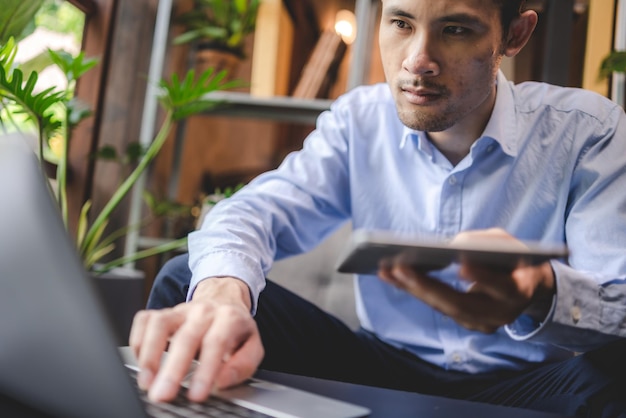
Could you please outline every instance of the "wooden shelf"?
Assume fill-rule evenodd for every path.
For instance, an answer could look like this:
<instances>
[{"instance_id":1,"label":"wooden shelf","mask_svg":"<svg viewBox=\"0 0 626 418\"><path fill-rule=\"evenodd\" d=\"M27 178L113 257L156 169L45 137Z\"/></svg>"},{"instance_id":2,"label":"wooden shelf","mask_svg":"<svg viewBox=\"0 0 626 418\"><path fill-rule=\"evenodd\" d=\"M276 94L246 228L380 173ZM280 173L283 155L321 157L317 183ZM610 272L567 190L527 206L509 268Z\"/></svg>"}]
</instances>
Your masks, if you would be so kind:
<instances>
[{"instance_id":1,"label":"wooden shelf","mask_svg":"<svg viewBox=\"0 0 626 418\"><path fill-rule=\"evenodd\" d=\"M314 125L319 114L329 109L332 101L323 99L307 99L282 96L269 97L253 96L246 93L221 91L208 94L207 99L223 101L222 105L206 112L204 116L224 116L270 120L291 123ZM155 25L150 65L149 79L156 80L161 78L165 58L173 0L159 0ZM348 90L366 82L365 68L369 68L369 55L374 31L360 30L353 48L353 56L348 78ZM157 109L158 87L149 85L146 94L140 134L140 144L147 146L153 138ZM355 0L355 10L358 28L369 28L375 25L379 4L379 0ZM142 193L145 186L145 176L142 176L133 190L130 205L129 224L137 224L141 218ZM174 153L169 195L174 195L172 191L178 183L181 161L182 140L177 138ZM140 237L139 231L131 231L126 235L125 255L134 253L139 246L147 245L146 237Z\"/></svg>"},{"instance_id":2,"label":"wooden shelf","mask_svg":"<svg viewBox=\"0 0 626 418\"><path fill-rule=\"evenodd\" d=\"M217 108L206 112L207 115L240 117L247 118L265 119L278 121L308 124L314 125L316 120L320 113L329 109L333 100L319 99L314 100L294 98L285 96L267 97L258 97L252 96L246 93L234 92L227 92L218 91L209 94L205 96L206 99L219 101L223 104Z\"/></svg>"}]
</instances>

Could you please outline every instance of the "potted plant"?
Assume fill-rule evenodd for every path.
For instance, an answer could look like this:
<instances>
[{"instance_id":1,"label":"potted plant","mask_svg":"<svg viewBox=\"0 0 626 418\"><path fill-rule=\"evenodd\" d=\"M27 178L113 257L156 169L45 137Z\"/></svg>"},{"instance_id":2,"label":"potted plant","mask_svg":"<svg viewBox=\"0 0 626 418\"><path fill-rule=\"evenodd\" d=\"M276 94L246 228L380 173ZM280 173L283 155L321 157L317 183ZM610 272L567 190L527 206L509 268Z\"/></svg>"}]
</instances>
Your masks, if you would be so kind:
<instances>
[{"instance_id":1,"label":"potted plant","mask_svg":"<svg viewBox=\"0 0 626 418\"><path fill-rule=\"evenodd\" d=\"M262 0L192 0L192 9L176 17L176 22L184 27L184 31L173 39L173 43L177 45L191 43L195 50L195 59L198 72L203 71L207 66L216 68L217 70L226 69L232 74L240 61L246 57L245 44L246 36L254 31L259 7Z\"/></svg>"},{"instance_id":2,"label":"potted plant","mask_svg":"<svg viewBox=\"0 0 626 418\"><path fill-rule=\"evenodd\" d=\"M0 97L5 101L11 101L14 108L6 114L10 119L13 115L22 114L36 126L40 157L44 154L44 148L52 142L52 148L62 147L57 153L57 197L63 218L67 225L67 202L66 189L68 150L73 128L92 112L71 98L71 91L76 80L97 63L95 59L85 59L83 52L74 57L62 52L49 51L55 64L60 67L68 79L68 90L61 91L51 88L35 93L38 76L37 72L32 72L24 83L24 73L18 68L11 68L17 47L11 39L6 45L0 45ZM102 272L156 253L160 249L153 249L124 258L97 265L113 248L113 239L104 235L108 219L159 152L173 125L177 121L217 105L215 101L204 100L204 96L211 92L236 86L237 82L224 82L226 74L209 69L196 80L192 69L182 81L175 73L170 80L162 80L159 84L162 92L159 101L166 111L164 119L149 147L139 155L136 166L117 189L100 212L89 223L88 218L91 207L90 200L84 203L78 224L76 243L86 268ZM62 106L65 120L59 121L52 112L53 106ZM173 249L185 243L181 242L169 244ZM128 230L112 233L118 236Z\"/></svg>"},{"instance_id":3,"label":"potted plant","mask_svg":"<svg viewBox=\"0 0 626 418\"><path fill-rule=\"evenodd\" d=\"M226 72L217 72L212 67L196 78L193 69L181 80L175 73L170 80L160 80L159 85L162 90L158 100L165 111L164 119L153 140L146 150L140 154L133 170L117 188L103 208L97 213L92 213L91 202L85 201L79 217L75 239L76 247L86 269L97 276L136 260L185 246L186 237L123 257L105 260L113 252L115 240L139 225L134 225L111 232L107 231L108 220L137 181L157 155L173 126L179 120L218 105L215 101L205 100L205 95L213 91L235 87L239 83L225 81ZM43 165L47 148L55 149L57 167L55 193L64 222L68 226L67 200L66 191L68 152L73 128L92 112L72 98L74 85L81 75L97 64L96 60L87 58L81 53L74 57L67 53L48 51L52 62L62 70L69 82L66 91L53 87L37 92L38 71L33 71L27 77L14 62L17 46L12 37L5 43L0 43L0 123L5 129L21 116L35 126L38 145L38 154ZM124 292L118 292L114 289L111 293L113 298L112 307L107 308L110 316L117 317L121 313L127 315L120 319L124 323L115 327L121 331L120 339L125 338L136 307L128 309L120 306L120 297L125 297ZM143 285L139 296L143 296Z\"/></svg>"}]
</instances>

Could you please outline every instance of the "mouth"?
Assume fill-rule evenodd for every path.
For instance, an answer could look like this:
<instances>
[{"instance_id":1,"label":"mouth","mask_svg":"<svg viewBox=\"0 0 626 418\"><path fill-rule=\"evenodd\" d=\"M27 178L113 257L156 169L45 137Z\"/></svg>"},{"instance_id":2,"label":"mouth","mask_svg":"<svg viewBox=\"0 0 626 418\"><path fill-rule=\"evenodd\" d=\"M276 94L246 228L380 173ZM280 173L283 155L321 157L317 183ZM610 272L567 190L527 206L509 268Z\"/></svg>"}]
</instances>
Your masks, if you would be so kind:
<instances>
[{"instance_id":1,"label":"mouth","mask_svg":"<svg viewBox=\"0 0 626 418\"><path fill-rule=\"evenodd\" d=\"M440 87L422 86L415 86L411 83L404 83L400 85L400 92L410 104L419 105L421 106L433 104L446 96L445 89Z\"/></svg>"}]
</instances>

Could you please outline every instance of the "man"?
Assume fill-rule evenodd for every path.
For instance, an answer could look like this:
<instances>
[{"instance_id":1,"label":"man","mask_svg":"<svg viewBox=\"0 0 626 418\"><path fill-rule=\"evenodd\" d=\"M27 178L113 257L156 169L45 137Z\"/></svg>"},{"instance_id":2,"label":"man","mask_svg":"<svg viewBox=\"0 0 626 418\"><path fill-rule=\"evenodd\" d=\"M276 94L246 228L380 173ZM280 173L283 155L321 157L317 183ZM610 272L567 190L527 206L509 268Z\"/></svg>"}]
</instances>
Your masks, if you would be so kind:
<instances>
[{"instance_id":1,"label":"man","mask_svg":"<svg viewBox=\"0 0 626 418\"><path fill-rule=\"evenodd\" d=\"M353 90L336 101L306 141L302 151L288 156L279 169L260 176L235 196L215 208L200 230L189 235L189 270L185 257L164 266L150 299L152 308L184 302L168 309L142 311L137 315L130 338L142 368L138 381L153 400L172 400L191 360L197 356L200 364L189 390L190 399L200 401L209 395L212 388L233 385L250 376L258 367L400 389L584 416L617 416L626 409L620 395L626 373L623 356L626 321L626 116L621 108L594 93L533 83L512 86L498 70L503 56L514 57L527 42L538 20L535 11L520 11L522 0L383 0L379 40L387 83ZM308 250L349 219L355 228L378 229L467 241L482 236L567 243L572 254L567 264L559 260L506 272L464 262L427 275L399 264L380 269L378 276L357 276L356 296L361 328L355 333L333 317L265 279L273 260ZM171 354L161 367L160 356L166 346Z\"/></svg>"}]
</instances>

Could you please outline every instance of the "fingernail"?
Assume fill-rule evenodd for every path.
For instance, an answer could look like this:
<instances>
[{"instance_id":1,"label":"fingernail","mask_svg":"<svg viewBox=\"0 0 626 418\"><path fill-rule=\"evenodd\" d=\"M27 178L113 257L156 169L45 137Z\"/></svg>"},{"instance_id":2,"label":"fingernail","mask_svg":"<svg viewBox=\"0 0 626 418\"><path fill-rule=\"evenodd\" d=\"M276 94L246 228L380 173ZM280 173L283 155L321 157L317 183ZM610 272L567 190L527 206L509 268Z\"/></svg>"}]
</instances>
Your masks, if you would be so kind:
<instances>
[{"instance_id":1,"label":"fingernail","mask_svg":"<svg viewBox=\"0 0 626 418\"><path fill-rule=\"evenodd\" d=\"M199 400L203 400L206 396L208 389L207 382L203 380L193 380L188 390L188 397L192 400L196 401Z\"/></svg>"},{"instance_id":2,"label":"fingernail","mask_svg":"<svg viewBox=\"0 0 626 418\"><path fill-rule=\"evenodd\" d=\"M178 391L177 389L171 380L167 378L162 376L158 376L156 380L150 389L149 393L149 397L154 401L162 401L170 397L170 393Z\"/></svg>"},{"instance_id":3,"label":"fingernail","mask_svg":"<svg viewBox=\"0 0 626 418\"><path fill-rule=\"evenodd\" d=\"M137 382L139 387L143 390L147 390L152 382L154 377L154 375L151 370L147 369L141 369L137 377Z\"/></svg>"}]
</instances>

